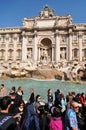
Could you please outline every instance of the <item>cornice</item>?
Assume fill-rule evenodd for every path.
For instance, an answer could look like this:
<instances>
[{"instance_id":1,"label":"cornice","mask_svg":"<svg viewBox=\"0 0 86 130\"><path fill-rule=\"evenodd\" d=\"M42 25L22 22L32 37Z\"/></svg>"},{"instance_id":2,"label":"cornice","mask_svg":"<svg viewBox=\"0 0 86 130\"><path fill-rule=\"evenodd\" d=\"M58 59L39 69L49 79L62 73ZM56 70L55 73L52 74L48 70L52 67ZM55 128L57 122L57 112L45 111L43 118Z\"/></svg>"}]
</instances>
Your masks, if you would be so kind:
<instances>
[{"instance_id":1,"label":"cornice","mask_svg":"<svg viewBox=\"0 0 86 130\"><path fill-rule=\"evenodd\" d=\"M5 33L17 33L21 32L21 27L17 27L11 28L7 27L9 28L0 28L0 34Z\"/></svg>"}]
</instances>

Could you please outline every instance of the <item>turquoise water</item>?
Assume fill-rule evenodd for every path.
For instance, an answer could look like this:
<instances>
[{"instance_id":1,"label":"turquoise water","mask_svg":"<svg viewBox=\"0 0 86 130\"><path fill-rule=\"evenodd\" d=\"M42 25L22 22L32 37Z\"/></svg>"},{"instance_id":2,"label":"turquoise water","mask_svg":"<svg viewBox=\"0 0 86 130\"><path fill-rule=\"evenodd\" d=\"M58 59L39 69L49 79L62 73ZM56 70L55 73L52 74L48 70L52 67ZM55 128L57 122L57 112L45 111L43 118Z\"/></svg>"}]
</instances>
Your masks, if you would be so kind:
<instances>
[{"instance_id":1,"label":"turquoise water","mask_svg":"<svg viewBox=\"0 0 86 130\"><path fill-rule=\"evenodd\" d=\"M65 95L70 91L75 91L76 93L81 92L79 93L84 92L86 93L86 84L76 84L64 82L58 80L50 81L41 81L29 79L22 79L18 80L20 79L16 80L12 79L10 80L0 80L0 84L3 83L4 83L5 87L6 86L8 93L9 93L11 87L14 86L16 87L16 89L20 86L22 86L23 92L24 90L24 94L23 96L24 100L28 100L29 96L30 96L30 92L29 91L32 86L34 88L35 96L38 94L40 94L42 98L42 100L46 102L47 100L47 91L48 89L52 89L53 95L54 93L57 89L60 89Z\"/></svg>"}]
</instances>

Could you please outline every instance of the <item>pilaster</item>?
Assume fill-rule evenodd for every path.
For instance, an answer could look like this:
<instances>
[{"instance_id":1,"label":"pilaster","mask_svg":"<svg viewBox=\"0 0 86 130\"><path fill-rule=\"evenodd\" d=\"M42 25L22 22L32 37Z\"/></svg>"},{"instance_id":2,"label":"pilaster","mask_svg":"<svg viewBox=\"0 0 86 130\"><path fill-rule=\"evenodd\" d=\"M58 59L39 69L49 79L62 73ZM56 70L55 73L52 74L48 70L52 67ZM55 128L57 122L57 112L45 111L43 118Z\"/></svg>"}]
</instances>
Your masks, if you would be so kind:
<instances>
[{"instance_id":1,"label":"pilaster","mask_svg":"<svg viewBox=\"0 0 86 130\"><path fill-rule=\"evenodd\" d=\"M40 61L40 47L38 47L38 61Z\"/></svg>"},{"instance_id":2,"label":"pilaster","mask_svg":"<svg viewBox=\"0 0 86 130\"><path fill-rule=\"evenodd\" d=\"M55 61L57 64L60 60L60 44L59 33L60 32L56 31L55 36L56 42L55 55Z\"/></svg>"},{"instance_id":3,"label":"pilaster","mask_svg":"<svg viewBox=\"0 0 86 130\"><path fill-rule=\"evenodd\" d=\"M82 59L82 32L79 32L78 39L79 37L78 41L79 45L79 60L81 63Z\"/></svg>"},{"instance_id":4,"label":"pilaster","mask_svg":"<svg viewBox=\"0 0 86 130\"><path fill-rule=\"evenodd\" d=\"M69 32L68 45L68 60L71 61L72 61L72 30L70 28Z\"/></svg>"},{"instance_id":5,"label":"pilaster","mask_svg":"<svg viewBox=\"0 0 86 130\"><path fill-rule=\"evenodd\" d=\"M52 46L52 62L54 62L54 50L55 46L53 44Z\"/></svg>"},{"instance_id":6,"label":"pilaster","mask_svg":"<svg viewBox=\"0 0 86 130\"><path fill-rule=\"evenodd\" d=\"M26 62L27 60L27 46L26 48L27 42L27 38L25 32L22 32L23 39L22 48L22 61Z\"/></svg>"},{"instance_id":7,"label":"pilaster","mask_svg":"<svg viewBox=\"0 0 86 130\"><path fill-rule=\"evenodd\" d=\"M37 58L37 31L35 29L34 33L34 37L33 50L33 59L36 64Z\"/></svg>"}]
</instances>

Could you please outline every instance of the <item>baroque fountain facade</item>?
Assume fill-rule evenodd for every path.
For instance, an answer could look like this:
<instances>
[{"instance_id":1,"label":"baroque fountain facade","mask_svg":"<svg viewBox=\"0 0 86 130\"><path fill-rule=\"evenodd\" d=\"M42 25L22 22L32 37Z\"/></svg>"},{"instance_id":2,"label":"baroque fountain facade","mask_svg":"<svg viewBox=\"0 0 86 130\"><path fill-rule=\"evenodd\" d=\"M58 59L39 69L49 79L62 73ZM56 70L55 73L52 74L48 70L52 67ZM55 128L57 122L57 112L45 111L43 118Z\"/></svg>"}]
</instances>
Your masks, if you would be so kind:
<instances>
[{"instance_id":1,"label":"baroque fountain facade","mask_svg":"<svg viewBox=\"0 0 86 130\"><path fill-rule=\"evenodd\" d=\"M31 18L25 18L23 19L23 23L21 27L14 27L0 28L0 67L2 68L4 67L8 69L14 67L20 68L25 67L32 67L28 69L32 69L37 68L43 69L48 68L55 68L62 69L66 67L66 68L71 66L71 69L75 69L75 74L77 67L73 67L78 65L79 68L85 68L86 64L86 24L73 24L72 22L72 18L70 14L63 16L56 15L54 14L54 10L48 7L50 6L47 5L40 11L39 16Z\"/></svg>"}]
</instances>

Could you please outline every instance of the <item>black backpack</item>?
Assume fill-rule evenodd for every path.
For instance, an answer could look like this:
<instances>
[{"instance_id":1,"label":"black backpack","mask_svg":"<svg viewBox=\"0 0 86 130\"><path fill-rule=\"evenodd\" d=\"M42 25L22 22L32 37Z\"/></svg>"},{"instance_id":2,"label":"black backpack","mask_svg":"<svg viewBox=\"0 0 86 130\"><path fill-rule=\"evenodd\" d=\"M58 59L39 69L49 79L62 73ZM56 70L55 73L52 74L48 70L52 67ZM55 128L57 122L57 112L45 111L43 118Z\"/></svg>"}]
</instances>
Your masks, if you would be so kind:
<instances>
[{"instance_id":1,"label":"black backpack","mask_svg":"<svg viewBox=\"0 0 86 130\"><path fill-rule=\"evenodd\" d=\"M7 116L3 118L0 122L0 130L5 130L7 128L4 128L4 124L11 118L11 116Z\"/></svg>"},{"instance_id":2,"label":"black backpack","mask_svg":"<svg viewBox=\"0 0 86 130\"><path fill-rule=\"evenodd\" d=\"M0 130L18 130L18 127L16 123L15 119L12 118L12 116L8 116L10 115L3 117L0 121Z\"/></svg>"}]
</instances>

